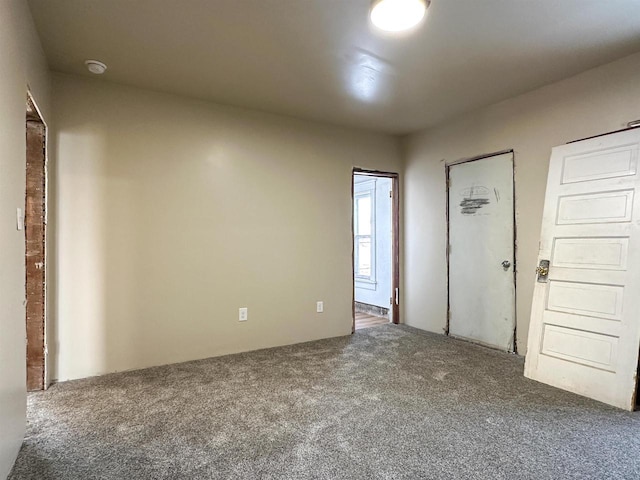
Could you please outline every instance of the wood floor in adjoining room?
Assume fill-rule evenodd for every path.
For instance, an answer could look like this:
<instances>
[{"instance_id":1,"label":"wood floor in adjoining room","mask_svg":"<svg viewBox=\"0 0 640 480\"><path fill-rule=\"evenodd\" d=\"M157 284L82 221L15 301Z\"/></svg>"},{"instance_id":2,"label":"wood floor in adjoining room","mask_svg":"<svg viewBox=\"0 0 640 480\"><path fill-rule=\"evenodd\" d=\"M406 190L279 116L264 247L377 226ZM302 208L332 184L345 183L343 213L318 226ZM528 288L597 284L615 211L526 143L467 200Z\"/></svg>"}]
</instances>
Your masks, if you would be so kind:
<instances>
[{"instance_id":1,"label":"wood floor in adjoining room","mask_svg":"<svg viewBox=\"0 0 640 480\"><path fill-rule=\"evenodd\" d=\"M355 313L355 329L358 330L371 327L389 324L390 323L387 317L379 317L363 313Z\"/></svg>"}]
</instances>

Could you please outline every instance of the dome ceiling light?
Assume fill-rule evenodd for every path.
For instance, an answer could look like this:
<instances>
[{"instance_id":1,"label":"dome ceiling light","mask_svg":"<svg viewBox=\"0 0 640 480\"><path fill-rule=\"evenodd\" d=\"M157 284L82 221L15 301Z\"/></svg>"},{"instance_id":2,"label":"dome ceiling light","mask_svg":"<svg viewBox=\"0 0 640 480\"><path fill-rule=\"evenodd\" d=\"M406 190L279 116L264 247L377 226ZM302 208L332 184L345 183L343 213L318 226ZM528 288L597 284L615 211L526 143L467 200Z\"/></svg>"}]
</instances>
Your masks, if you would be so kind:
<instances>
[{"instance_id":1,"label":"dome ceiling light","mask_svg":"<svg viewBox=\"0 0 640 480\"><path fill-rule=\"evenodd\" d=\"M373 0L370 12L370 18L373 25L382 30L388 32L401 32L412 29L422 22L426 15L426 11L430 4L430 0Z\"/></svg>"}]
</instances>

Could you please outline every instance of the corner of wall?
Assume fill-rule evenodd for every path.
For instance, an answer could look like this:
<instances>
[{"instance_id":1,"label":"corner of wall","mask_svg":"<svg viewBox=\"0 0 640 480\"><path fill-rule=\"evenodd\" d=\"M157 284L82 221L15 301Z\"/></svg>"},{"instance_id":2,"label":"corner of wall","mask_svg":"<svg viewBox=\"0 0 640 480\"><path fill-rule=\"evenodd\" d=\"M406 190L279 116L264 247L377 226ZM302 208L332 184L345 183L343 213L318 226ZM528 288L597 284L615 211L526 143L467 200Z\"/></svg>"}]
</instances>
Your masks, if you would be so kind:
<instances>
[{"instance_id":1,"label":"corner of wall","mask_svg":"<svg viewBox=\"0 0 640 480\"><path fill-rule=\"evenodd\" d=\"M23 440L26 418L26 368L25 339L26 335L25 314L25 281L24 232L16 230L16 208L24 208L25 194L25 160L26 156L25 133L26 97L29 88L43 113L47 114L49 107L49 76L46 62L26 0L10 0L0 3L0 69L3 73L0 85L0 103L3 107L0 113L0 242L3 246L0 250L0 288L4 294L0 297L0 332L0 433L0 478L4 478L10 471Z\"/></svg>"}]
</instances>

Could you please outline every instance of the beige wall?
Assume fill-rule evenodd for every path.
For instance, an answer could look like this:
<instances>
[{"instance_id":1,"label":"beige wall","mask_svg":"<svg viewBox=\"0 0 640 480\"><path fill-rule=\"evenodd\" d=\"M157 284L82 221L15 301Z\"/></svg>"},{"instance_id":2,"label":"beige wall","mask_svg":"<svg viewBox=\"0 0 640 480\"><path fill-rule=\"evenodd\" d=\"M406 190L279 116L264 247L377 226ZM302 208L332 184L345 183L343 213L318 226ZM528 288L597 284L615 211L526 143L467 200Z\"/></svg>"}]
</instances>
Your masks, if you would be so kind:
<instances>
[{"instance_id":1,"label":"beige wall","mask_svg":"<svg viewBox=\"0 0 640 480\"><path fill-rule=\"evenodd\" d=\"M58 291L55 377L63 380L348 334L351 330L352 269L351 264L351 173L354 166L393 171L400 171L398 140L392 137L339 128L136 89L80 77L54 75L54 116L57 128ZM238 307L249 307L249 322L238 323ZM315 314L317 300L324 300L324 314Z\"/></svg>"},{"instance_id":2,"label":"beige wall","mask_svg":"<svg viewBox=\"0 0 640 480\"><path fill-rule=\"evenodd\" d=\"M515 149L517 248L517 337L519 353L525 354L548 163L552 147L570 141L624 128L627 122L640 118L640 53L565 80L463 116L427 131L409 136L404 140L405 158L404 206L405 210L404 255L405 320L407 324L427 330L442 333L446 323L447 296L446 277L445 163L464 158L506 149Z\"/></svg>"},{"instance_id":3,"label":"beige wall","mask_svg":"<svg viewBox=\"0 0 640 480\"><path fill-rule=\"evenodd\" d=\"M0 478L5 478L12 465L23 438L25 423L26 398L25 323L25 283L24 232L16 230L16 207L24 208L25 196L25 122L27 89L28 85L45 117L48 121L49 80L46 65L26 2L18 0L5 0L0 2L0 336Z\"/></svg>"}]
</instances>

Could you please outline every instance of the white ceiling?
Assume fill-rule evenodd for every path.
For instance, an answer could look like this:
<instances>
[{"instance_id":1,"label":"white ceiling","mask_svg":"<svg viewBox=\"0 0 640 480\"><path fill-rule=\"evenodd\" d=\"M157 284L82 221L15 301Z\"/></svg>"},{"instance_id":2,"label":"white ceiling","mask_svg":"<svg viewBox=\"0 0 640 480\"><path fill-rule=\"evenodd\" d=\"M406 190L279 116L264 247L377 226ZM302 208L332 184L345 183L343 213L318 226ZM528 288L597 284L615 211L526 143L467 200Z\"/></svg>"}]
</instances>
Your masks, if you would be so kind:
<instances>
[{"instance_id":1,"label":"white ceiling","mask_svg":"<svg viewBox=\"0 0 640 480\"><path fill-rule=\"evenodd\" d=\"M82 61L96 58L108 64L105 80L304 118L398 134L419 130L463 112L502 100L640 50L640 0L433 0L426 22L418 31L397 38L375 32L368 22L369 0L28 0L52 70L87 75Z\"/></svg>"}]
</instances>

